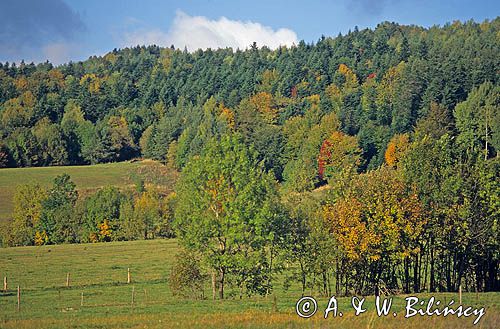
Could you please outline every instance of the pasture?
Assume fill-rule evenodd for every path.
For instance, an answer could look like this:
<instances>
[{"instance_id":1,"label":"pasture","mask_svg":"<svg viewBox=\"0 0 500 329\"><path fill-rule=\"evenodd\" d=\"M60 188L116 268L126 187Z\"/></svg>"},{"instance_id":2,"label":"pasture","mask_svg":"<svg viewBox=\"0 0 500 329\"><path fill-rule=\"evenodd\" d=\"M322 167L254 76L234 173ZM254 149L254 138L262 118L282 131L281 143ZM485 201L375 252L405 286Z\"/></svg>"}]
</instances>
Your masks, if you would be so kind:
<instances>
[{"instance_id":1,"label":"pasture","mask_svg":"<svg viewBox=\"0 0 500 329\"><path fill-rule=\"evenodd\" d=\"M281 278L276 279L273 295L266 297L255 297L239 299L238 295L224 300L211 300L209 282L205 283L205 294L208 298L201 300L184 300L173 297L168 285L168 278L175 254L180 250L175 239L88 244L6 248L0 249L0 278L8 277L8 292L0 292L0 328L224 328L402 328L495 328L500 320L500 293L463 293L463 305L486 306L486 313L477 326L472 325L474 318L440 317L416 317L404 319L405 296L395 296L392 310L402 313L397 316L378 317L375 313L373 296L366 300L367 312L356 317L350 304L351 298L339 298L339 307L344 313L343 317L323 319L323 313L328 301L327 297L318 298L318 313L308 319L299 318L295 312L295 303L301 297L299 286L295 284L285 292ZM436 297L445 303L458 298L457 293L437 293ZM17 285L21 287L21 309L17 310ZM131 272L131 283L127 284L127 268ZM70 272L70 286L66 288L67 272ZM429 298L430 294L419 294L419 298Z\"/></svg>"}]
</instances>

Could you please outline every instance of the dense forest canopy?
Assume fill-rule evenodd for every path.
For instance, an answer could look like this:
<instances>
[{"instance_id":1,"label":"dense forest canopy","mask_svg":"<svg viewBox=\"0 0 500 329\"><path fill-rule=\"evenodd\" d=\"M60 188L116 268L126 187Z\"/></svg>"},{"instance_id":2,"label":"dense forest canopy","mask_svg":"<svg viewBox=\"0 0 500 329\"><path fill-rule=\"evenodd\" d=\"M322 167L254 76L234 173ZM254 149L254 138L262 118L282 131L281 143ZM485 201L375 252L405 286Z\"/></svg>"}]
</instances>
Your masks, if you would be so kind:
<instances>
[{"instance_id":1,"label":"dense forest canopy","mask_svg":"<svg viewBox=\"0 0 500 329\"><path fill-rule=\"evenodd\" d=\"M314 44L300 43L295 47L272 50L254 44L247 51L224 49L190 52L154 46L115 50L102 57L92 57L85 61L53 67L50 63L17 65L6 63L0 65L0 166L38 166L95 163L124 160L139 156L165 159L171 146L177 147L170 153L181 168L189 155L199 153L203 139L223 128L222 120L245 135L247 142L255 144L266 164L281 179L286 166L297 155L291 139L305 138L312 126L319 123L324 115L334 112L340 122L340 130L349 135L357 135L363 154L363 168L375 168L381 164L387 143L393 135L412 131L417 121L427 115L431 104L435 103L444 108L443 115L452 119L455 105L466 100L471 91L487 81L498 86L499 68L499 18L489 22L458 22L428 29L385 22L378 25L376 29L354 30L346 35L333 38L323 37ZM489 137L488 154L494 155L498 148L498 132L493 131ZM294 136L296 127L303 131L304 136ZM494 112L491 120L498 118Z\"/></svg>"},{"instance_id":2,"label":"dense forest canopy","mask_svg":"<svg viewBox=\"0 0 500 329\"><path fill-rule=\"evenodd\" d=\"M268 294L276 273L285 273L286 280L301 282L302 292L311 287L328 296L334 288L337 294L393 292L456 291L461 286L470 291L499 291L500 143L500 18L480 23L469 21L425 28L385 22L373 29L355 30L335 38L323 37L314 44L301 43L290 48L270 49L253 44L246 50L221 49L190 52L157 46L126 48L80 62L54 67L50 64L0 64L0 167L14 167L101 163L142 157L160 160L181 174L175 192L164 195L139 183L132 193L108 187L81 199L69 176L59 176L45 193L36 185L21 186L15 191L13 221L2 228L3 245L66 243L177 237L193 258L179 266L194 266L199 259L211 271L214 290L218 284L220 298L224 298L225 283L239 288L240 294Z\"/></svg>"}]
</instances>

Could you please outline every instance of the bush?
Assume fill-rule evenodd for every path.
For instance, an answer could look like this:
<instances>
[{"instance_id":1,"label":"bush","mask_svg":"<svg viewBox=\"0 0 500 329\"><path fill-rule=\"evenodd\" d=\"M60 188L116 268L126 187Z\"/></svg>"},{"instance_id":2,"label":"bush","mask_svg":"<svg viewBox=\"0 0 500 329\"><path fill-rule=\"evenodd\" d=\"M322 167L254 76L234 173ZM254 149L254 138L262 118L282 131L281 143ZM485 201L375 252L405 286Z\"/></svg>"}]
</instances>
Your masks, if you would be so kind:
<instances>
[{"instance_id":1,"label":"bush","mask_svg":"<svg viewBox=\"0 0 500 329\"><path fill-rule=\"evenodd\" d=\"M191 252L184 250L177 254L169 277L169 285L173 295L179 297L195 299L204 299L203 282L206 276L202 274L199 259Z\"/></svg>"}]
</instances>

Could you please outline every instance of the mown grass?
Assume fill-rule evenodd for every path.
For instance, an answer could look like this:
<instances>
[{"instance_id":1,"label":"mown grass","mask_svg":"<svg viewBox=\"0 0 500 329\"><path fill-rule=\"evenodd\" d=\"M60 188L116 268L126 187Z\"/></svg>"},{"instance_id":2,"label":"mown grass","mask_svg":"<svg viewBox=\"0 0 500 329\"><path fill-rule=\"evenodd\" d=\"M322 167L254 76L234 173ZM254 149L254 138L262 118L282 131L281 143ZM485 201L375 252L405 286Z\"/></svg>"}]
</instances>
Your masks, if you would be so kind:
<instances>
[{"instance_id":1,"label":"mown grass","mask_svg":"<svg viewBox=\"0 0 500 329\"><path fill-rule=\"evenodd\" d=\"M113 186L124 189L134 187L134 177L140 177L153 183L169 185L172 189L175 174L168 170L157 162L149 160L144 161L115 163L81 166L36 167L28 168L6 168L0 169L0 221L5 221L12 217L13 203L13 197L17 186L22 184L33 183L38 183L42 187L47 187L51 186L54 178L58 175L65 173L69 174L79 190L80 194L85 195L105 186ZM158 177L163 177L161 182L155 181ZM169 174L165 175L166 170Z\"/></svg>"},{"instance_id":2,"label":"mown grass","mask_svg":"<svg viewBox=\"0 0 500 329\"><path fill-rule=\"evenodd\" d=\"M184 300L173 297L167 282L174 257L179 249L175 240L154 240L150 241L116 242L112 243L9 248L0 250L0 278L8 276L9 292L0 294L0 328L231 328L454 328L496 328L499 321L500 293L464 293L463 305L486 306L486 314L477 326L472 326L473 318L439 317L415 317L404 320L404 296L395 297L392 310L402 314L395 317L376 317L374 309L374 298L368 297L366 303L367 312L355 318L349 298L339 298L339 308L345 315L341 317L323 319L322 314L329 298L318 298L318 313L311 318L302 320L295 313L295 303L300 297L299 285L294 285L287 292L282 289L279 281L275 285L276 304L273 297L231 298L224 300ZM452 299L459 300L456 293L440 293L435 296L443 302L448 302ZM21 285L21 310L17 311L16 285ZM127 268L131 269L132 283L127 285ZM66 289L66 275L70 271L71 287ZM430 294L420 294L419 298L428 299ZM209 295L208 281L204 295ZM83 306L80 305L82 291L84 296ZM132 290L134 290L134 304L132 305Z\"/></svg>"}]
</instances>

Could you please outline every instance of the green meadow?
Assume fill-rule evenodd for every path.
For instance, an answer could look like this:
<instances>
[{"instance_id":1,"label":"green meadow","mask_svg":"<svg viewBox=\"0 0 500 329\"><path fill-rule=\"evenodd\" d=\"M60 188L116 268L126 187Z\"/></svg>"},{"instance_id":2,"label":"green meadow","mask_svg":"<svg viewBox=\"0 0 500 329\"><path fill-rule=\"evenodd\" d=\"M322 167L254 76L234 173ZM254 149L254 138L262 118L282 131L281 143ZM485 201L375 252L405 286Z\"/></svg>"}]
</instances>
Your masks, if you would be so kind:
<instances>
[{"instance_id":1,"label":"green meadow","mask_svg":"<svg viewBox=\"0 0 500 329\"><path fill-rule=\"evenodd\" d=\"M500 317L500 293L463 293L463 305L486 307L485 315L476 326L472 325L474 317L415 317L404 319L405 296L395 296L391 311L401 312L398 316L378 317L375 312L373 297L368 297L365 303L367 311L356 317L350 304L351 298L339 298L339 310L345 314L341 317L323 319L323 313L329 299L325 297L318 298L318 312L309 319L299 318L295 313L295 303L301 297L298 284L287 290L283 289L282 279L276 279L273 295L266 297L239 298L237 294L225 300L212 301L208 281L205 285L205 300L184 300L173 296L168 285L168 278L175 254L180 250L175 239L88 244L6 248L0 249L0 276L8 279L8 290L0 293L0 328L220 328L224 327L237 328L487 328L496 328ZM447 304L451 299L458 300L457 293L437 293L436 298ZM19 311L17 307L17 286L21 287L21 301ZM130 269L131 283L127 285L127 269ZM70 273L70 286L66 287L67 273ZM430 294L419 294L419 298L428 299Z\"/></svg>"}]
</instances>

